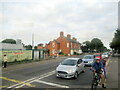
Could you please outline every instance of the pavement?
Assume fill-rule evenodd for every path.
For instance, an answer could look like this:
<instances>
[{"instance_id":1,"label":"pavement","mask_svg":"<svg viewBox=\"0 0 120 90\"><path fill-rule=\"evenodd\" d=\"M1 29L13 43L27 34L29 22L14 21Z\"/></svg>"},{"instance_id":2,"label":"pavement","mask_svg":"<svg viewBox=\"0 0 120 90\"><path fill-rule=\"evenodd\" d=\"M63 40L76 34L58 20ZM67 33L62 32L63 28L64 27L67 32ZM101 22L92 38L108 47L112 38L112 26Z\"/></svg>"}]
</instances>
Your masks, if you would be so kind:
<instances>
[{"instance_id":1,"label":"pavement","mask_svg":"<svg viewBox=\"0 0 120 90\"><path fill-rule=\"evenodd\" d=\"M118 84L120 83L119 76L120 74L118 70L119 66L120 54L116 54L115 56L110 58L109 61L109 63L107 69L107 79L106 83L108 88L111 88L111 90L117 88L119 88L120 85Z\"/></svg>"},{"instance_id":2,"label":"pavement","mask_svg":"<svg viewBox=\"0 0 120 90\"><path fill-rule=\"evenodd\" d=\"M66 57L60 57L55 59L49 60L44 60L39 62L35 62L15 65L8 66L7 69L3 69L2 72L2 76L0 78L2 82L2 86L0 88L19 88L21 90L28 88L29 89L36 89L36 88L40 89L45 88L49 90L51 88L69 88L77 90L88 89L90 89L91 88L92 74L88 67L87 69L86 67L86 72L84 73L80 73L80 74L77 79L69 79L57 78L55 75L55 70L56 68L63 59L68 58ZM109 63L107 69L107 78L106 83L108 90L112 90L114 87L114 89L118 89L118 81L119 83L118 77L119 73L118 72L118 60L119 60L118 56L114 57L110 57L108 61L109 61ZM78 56L71 56L73 57L77 57L81 58L84 56L82 55Z\"/></svg>"}]
</instances>

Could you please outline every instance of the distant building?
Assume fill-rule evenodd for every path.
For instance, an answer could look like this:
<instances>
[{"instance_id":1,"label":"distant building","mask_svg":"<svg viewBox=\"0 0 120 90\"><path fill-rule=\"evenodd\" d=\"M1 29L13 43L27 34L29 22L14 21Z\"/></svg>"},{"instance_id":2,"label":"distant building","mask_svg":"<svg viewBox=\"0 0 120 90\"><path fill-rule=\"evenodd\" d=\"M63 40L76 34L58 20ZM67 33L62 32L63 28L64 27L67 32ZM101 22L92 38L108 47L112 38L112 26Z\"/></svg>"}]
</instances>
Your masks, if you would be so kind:
<instances>
[{"instance_id":1,"label":"distant building","mask_svg":"<svg viewBox=\"0 0 120 90\"><path fill-rule=\"evenodd\" d=\"M25 50L24 45L23 45L21 40L19 38L16 42L16 44L3 43L0 43L0 50Z\"/></svg>"},{"instance_id":2,"label":"distant building","mask_svg":"<svg viewBox=\"0 0 120 90\"><path fill-rule=\"evenodd\" d=\"M45 47L44 48L43 44L39 45L38 44L37 49L44 49Z\"/></svg>"},{"instance_id":3,"label":"distant building","mask_svg":"<svg viewBox=\"0 0 120 90\"><path fill-rule=\"evenodd\" d=\"M52 41L51 41L46 45L47 49L51 50L50 51L50 55L52 55L50 56L57 55L62 52L63 53L69 55L74 55L75 53L78 54L82 53L81 46L80 44L74 36L72 39L70 34L68 34L66 38L64 35L64 32L60 32L60 36L56 39Z\"/></svg>"}]
</instances>

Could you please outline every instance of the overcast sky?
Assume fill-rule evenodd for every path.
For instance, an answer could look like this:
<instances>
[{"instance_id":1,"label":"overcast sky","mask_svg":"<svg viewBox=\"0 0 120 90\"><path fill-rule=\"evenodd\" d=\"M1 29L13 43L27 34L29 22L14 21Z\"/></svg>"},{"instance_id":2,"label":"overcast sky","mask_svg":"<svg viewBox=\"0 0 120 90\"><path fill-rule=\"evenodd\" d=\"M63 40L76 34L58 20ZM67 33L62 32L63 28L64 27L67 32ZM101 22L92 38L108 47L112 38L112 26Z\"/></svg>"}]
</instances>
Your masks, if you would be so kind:
<instances>
[{"instance_id":1,"label":"overcast sky","mask_svg":"<svg viewBox=\"0 0 120 90\"><path fill-rule=\"evenodd\" d=\"M35 44L42 43L47 43L52 40L57 38L59 35L59 31L63 31L65 35L70 34L74 37L76 37L79 42L82 43L83 41L90 40L94 38L98 38L102 40L105 46L109 47L109 43L110 43L114 35L115 30L118 28L118 0L4 0L0 1L0 32L2 32L2 35L1 40L8 38L18 39L22 39L22 42L26 44L31 44L32 37L32 33L34 33Z\"/></svg>"}]
</instances>

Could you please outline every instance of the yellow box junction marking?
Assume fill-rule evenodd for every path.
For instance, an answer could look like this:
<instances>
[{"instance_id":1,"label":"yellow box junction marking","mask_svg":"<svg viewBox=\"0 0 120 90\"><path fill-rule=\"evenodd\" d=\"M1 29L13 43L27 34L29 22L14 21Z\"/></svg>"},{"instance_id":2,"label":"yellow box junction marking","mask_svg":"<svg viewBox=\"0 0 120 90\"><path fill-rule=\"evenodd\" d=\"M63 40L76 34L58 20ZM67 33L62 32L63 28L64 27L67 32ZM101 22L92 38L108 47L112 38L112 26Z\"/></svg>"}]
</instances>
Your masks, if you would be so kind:
<instances>
[{"instance_id":1,"label":"yellow box junction marking","mask_svg":"<svg viewBox=\"0 0 120 90\"><path fill-rule=\"evenodd\" d=\"M36 86L28 83L25 83L21 81L16 80L7 78L5 77L0 77L2 79L10 81L17 83L24 84L31 87L35 87Z\"/></svg>"}]
</instances>

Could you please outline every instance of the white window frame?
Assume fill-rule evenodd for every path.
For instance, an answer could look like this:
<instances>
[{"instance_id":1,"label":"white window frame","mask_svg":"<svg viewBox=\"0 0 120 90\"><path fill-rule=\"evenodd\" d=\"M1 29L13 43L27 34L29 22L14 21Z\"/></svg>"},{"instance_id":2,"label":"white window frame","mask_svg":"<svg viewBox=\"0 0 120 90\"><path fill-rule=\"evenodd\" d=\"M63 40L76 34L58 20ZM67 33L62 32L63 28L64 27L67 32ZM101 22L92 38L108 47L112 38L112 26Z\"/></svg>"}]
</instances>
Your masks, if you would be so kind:
<instances>
[{"instance_id":1,"label":"white window frame","mask_svg":"<svg viewBox=\"0 0 120 90\"><path fill-rule=\"evenodd\" d=\"M53 54L55 54L55 50L53 48L52 53Z\"/></svg>"},{"instance_id":2,"label":"white window frame","mask_svg":"<svg viewBox=\"0 0 120 90\"><path fill-rule=\"evenodd\" d=\"M53 47L55 47L55 43L53 41L52 46Z\"/></svg>"},{"instance_id":3,"label":"white window frame","mask_svg":"<svg viewBox=\"0 0 120 90\"><path fill-rule=\"evenodd\" d=\"M67 43L67 48L69 48L69 43Z\"/></svg>"}]
</instances>

